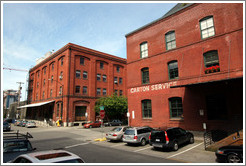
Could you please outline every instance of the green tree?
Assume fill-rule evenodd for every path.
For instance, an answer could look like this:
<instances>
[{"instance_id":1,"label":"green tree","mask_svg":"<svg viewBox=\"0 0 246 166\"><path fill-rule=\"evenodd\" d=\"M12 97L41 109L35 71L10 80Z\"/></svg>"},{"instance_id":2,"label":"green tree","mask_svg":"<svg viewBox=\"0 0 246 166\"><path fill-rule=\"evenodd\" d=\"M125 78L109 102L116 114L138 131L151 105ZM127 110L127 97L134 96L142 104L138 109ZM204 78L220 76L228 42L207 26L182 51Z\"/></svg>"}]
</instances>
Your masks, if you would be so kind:
<instances>
[{"instance_id":1,"label":"green tree","mask_svg":"<svg viewBox=\"0 0 246 166\"><path fill-rule=\"evenodd\" d=\"M127 102L127 98L122 96L112 95L113 96L103 97L100 98L96 101L95 110L98 114L100 111L100 106L104 106L105 114L105 119L118 119L123 120L126 116L128 106Z\"/></svg>"}]
</instances>

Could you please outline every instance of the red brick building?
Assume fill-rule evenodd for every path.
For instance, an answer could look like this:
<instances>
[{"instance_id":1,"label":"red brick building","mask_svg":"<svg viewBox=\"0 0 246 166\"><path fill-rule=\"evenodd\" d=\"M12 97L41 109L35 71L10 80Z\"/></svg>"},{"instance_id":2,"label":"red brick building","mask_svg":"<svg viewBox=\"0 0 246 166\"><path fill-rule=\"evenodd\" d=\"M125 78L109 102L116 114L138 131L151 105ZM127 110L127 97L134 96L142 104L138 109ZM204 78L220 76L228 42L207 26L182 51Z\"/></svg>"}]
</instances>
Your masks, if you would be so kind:
<instances>
[{"instance_id":1,"label":"red brick building","mask_svg":"<svg viewBox=\"0 0 246 166\"><path fill-rule=\"evenodd\" d=\"M28 100L30 104L24 107L28 107L26 114L26 119L37 119L39 120L50 119L54 122L61 118L65 125L73 125L74 122L87 120L94 121L96 117L94 109L96 99L100 97L111 95L115 93L126 96L126 59L121 58L97 51L70 43L69 43L54 53L48 54L35 66L29 71L29 87Z\"/></svg>"},{"instance_id":2,"label":"red brick building","mask_svg":"<svg viewBox=\"0 0 246 166\"><path fill-rule=\"evenodd\" d=\"M189 130L200 130L226 129L232 131L243 128L243 3L204 3L202 4L178 4L162 17L126 35L127 45L127 74L128 104L130 116L130 125L135 126L170 127L179 126Z\"/></svg>"}]
</instances>

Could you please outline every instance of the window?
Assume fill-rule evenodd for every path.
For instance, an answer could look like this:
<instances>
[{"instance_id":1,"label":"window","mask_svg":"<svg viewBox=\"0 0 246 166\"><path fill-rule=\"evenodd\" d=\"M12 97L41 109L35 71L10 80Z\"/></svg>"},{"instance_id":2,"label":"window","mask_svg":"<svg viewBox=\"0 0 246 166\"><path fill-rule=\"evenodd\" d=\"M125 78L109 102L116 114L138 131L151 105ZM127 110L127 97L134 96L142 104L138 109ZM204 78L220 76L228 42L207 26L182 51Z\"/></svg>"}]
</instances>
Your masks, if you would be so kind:
<instances>
[{"instance_id":1,"label":"window","mask_svg":"<svg viewBox=\"0 0 246 166\"><path fill-rule=\"evenodd\" d=\"M177 61L173 61L168 63L169 78L170 79L177 79L179 77L178 74L178 62Z\"/></svg>"},{"instance_id":2,"label":"window","mask_svg":"<svg viewBox=\"0 0 246 166\"><path fill-rule=\"evenodd\" d=\"M104 75L101 77L103 78L103 82L107 82L107 77L108 76Z\"/></svg>"},{"instance_id":3,"label":"window","mask_svg":"<svg viewBox=\"0 0 246 166\"><path fill-rule=\"evenodd\" d=\"M97 88L97 95L101 95L101 88Z\"/></svg>"},{"instance_id":4,"label":"window","mask_svg":"<svg viewBox=\"0 0 246 166\"><path fill-rule=\"evenodd\" d=\"M87 86L83 86L83 94L87 94Z\"/></svg>"},{"instance_id":5,"label":"window","mask_svg":"<svg viewBox=\"0 0 246 166\"><path fill-rule=\"evenodd\" d=\"M120 76L119 80L119 84L122 84L123 80Z\"/></svg>"},{"instance_id":6,"label":"window","mask_svg":"<svg viewBox=\"0 0 246 166\"><path fill-rule=\"evenodd\" d=\"M38 79L39 77L39 70L38 73L37 72L38 75Z\"/></svg>"},{"instance_id":7,"label":"window","mask_svg":"<svg viewBox=\"0 0 246 166\"><path fill-rule=\"evenodd\" d=\"M39 82L37 82L37 89L39 86Z\"/></svg>"},{"instance_id":8,"label":"window","mask_svg":"<svg viewBox=\"0 0 246 166\"><path fill-rule=\"evenodd\" d=\"M144 100L140 101L142 102L142 117L145 118L152 118L152 111L151 100L147 99L148 100Z\"/></svg>"},{"instance_id":9,"label":"window","mask_svg":"<svg viewBox=\"0 0 246 166\"><path fill-rule=\"evenodd\" d=\"M52 71L54 71L54 63L52 63Z\"/></svg>"},{"instance_id":10,"label":"window","mask_svg":"<svg viewBox=\"0 0 246 166\"><path fill-rule=\"evenodd\" d=\"M46 66L44 69L44 76L46 73Z\"/></svg>"},{"instance_id":11,"label":"window","mask_svg":"<svg viewBox=\"0 0 246 166\"><path fill-rule=\"evenodd\" d=\"M83 74L83 79L87 79L88 77L88 75L86 71L84 71Z\"/></svg>"},{"instance_id":12,"label":"window","mask_svg":"<svg viewBox=\"0 0 246 166\"><path fill-rule=\"evenodd\" d=\"M97 81L101 81L101 74L97 74Z\"/></svg>"},{"instance_id":13,"label":"window","mask_svg":"<svg viewBox=\"0 0 246 166\"><path fill-rule=\"evenodd\" d=\"M142 70L141 68L142 78L142 84L148 84L149 82L149 68L143 68Z\"/></svg>"},{"instance_id":14,"label":"window","mask_svg":"<svg viewBox=\"0 0 246 166\"><path fill-rule=\"evenodd\" d=\"M121 96L123 95L123 91L121 89L119 92L120 97Z\"/></svg>"},{"instance_id":15,"label":"window","mask_svg":"<svg viewBox=\"0 0 246 166\"><path fill-rule=\"evenodd\" d=\"M171 118L176 118L181 119L183 116L182 100L182 98L178 97L174 97L169 99L170 115Z\"/></svg>"},{"instance_id":16,"label":"window","mask_svg":"<svg viewBox=\"0 0 246 166\"><path fill-rule=\"evenodd\" d=\"M118 81L118 77L114 77L114 83L116 83L117 85Z\"/></svg>"},{"instance_id":17,"label":"window","mask_svg":"<svg viewBox=\"0 0 246 166\"><path fill-rule=\"evenodd\" d=\"M120 67L118 65L116 68L117 73L118 72L120 72Z\"/></svg>"},{"instance_id":18,"label":"window","mask_svg":"<svg viewBox=\"0 0 246 166\"><path fill-rule=\"evenodd\" d=\"M59 95L62 95L62 86L60 86Z\"/></svg>"},{"instance_id":19,"label":"window","mask_svg":"<svg viewBox=\"0 0 246 166\"><path fill-rule=\"evenodd\" d=\"M214 27L213 16L209 16L207 17L206 17L200 20L200 24L201 34L202 39L204 39L215 35L215 31Z\"/></svg>"},{"instance_id":20,"label":"window","mask_svg":"<svg viewBox=\"0 0 246 166\"><path fill-rule=\"evenodd\" d=\"M166 46L166 50L168 50L176 48L176 44L175 31L171 31L165 34Z\"/></svg>"},{"instance_id":21,"label":"window","mask_svg":"<svg viewBox=\"0 0 246 166\"><path fill-rule=\"evenodd\" d=\"M43 93L42 98L44 99L45 94L44 90Z\"/></svg>"},{"instance_id":22,"label":"window","mask_svg":"<svg viewBox=\"0 0 246 166\"><path fill-rule=\"evenodd\" d=\"M84 58L80 57L80 65L84 65Z\"/></svg>"},{"instance_id":23,"label":"window","mask_svg":"<svg viewBox=\"0 0 246 166\"><path fill-rule=\"evenodd\" d=\"M61 66L63 66L63 56L61 59Z\"/></svg>"},{"instance_id":24,"label":"window","mask_svg":"<svg viewBox=\"0 0 246 166\"><path fill-rule=\"evenodd\" d=\"M60 75L59 77L61 81L63 78L63 72L61 70Z\"/></svg>"},{"instance_id":25,"label":"window","mask_svg":"<svg viewBox=\"0 0 246 166\"><path fill-rule=\"evenodd\" d=\"M51 88L50 93L50 97L52 97L52 94L53 90Z\"/></svg>"},{"instance_id":26,"label":"window","mask_svg":"<svg viewBox=\"0 0 246 166\"><path fill-rule=\"evenodd\" d=\"M80 93L80 86L76 86L75 89L75 93Z\"/></svg>"},{"instance_id":27,"label":"window","mask_svg":"<svg viewBox=\"0 0 246 166\"><path fill-rule=\"evenodd\" d=\"M76 70L76 78L81 78L81 74L80 70Z\"/></svg>"},{"instance_id":28,"label":"window","mask_svg":"<svg viewBox=\"0 0 246 166\"><path fill-rule=\"evenodd\" d=\"M148 57L148 46L147 42L144 42L140 44L140 58L144 58Z\"/></svg>"},{"instance_id":29,"label":"window","mask_svg":"<svg viewBox=\"0 0 246 166\"><path fill-rule=\"evenodd\" d=\"M53 83L53 74L51 77L51 83Z\"/></svg>"},{"instance_id":30,"label":"window","mask_svg":"<svg viewBox=\"0 0 246 166\"><path fill-rule=\"evenodd\" d=\"M118 95L118 90L114 90L114 94L117 95Z\"/></svg>"},{"instance_id":31,"label":"window","mask_svg":"<svg viewBox=\"0 0 246 166\"><path fill-rule=\"evenodd\" d=\"M219 61L218 54L217 50L213 50L215 51L211 51L204 53L204 57L205 73L207 74L213 72L219 72L220 70Z\"/></svg>"},{"instance_id":32,"label":"window","mask_svg":"<svg viewBox=\"0 0 246 166\"><path fill-rule=\"evenodd\" d=\"M104 69L104 63L102 62L100 62L100 69Z\"/></svg>"},{"instance_id":33,"label":"window","mask_svg":"<svg viewBox=\"0 0 246 166\"><path fill-rule=\"evenodd\" d=\"M217 95L212 95L206 96L206 104L207 114L208 120L226 120L227 118L227 112L226 99L224 95L216 94Z\"/></svg>"},{"instance_id":34,"label":"window","mask_svg":"<svg viewBox=\"0 0 246 166\"><path fill-rule=\"evenodd\" d=\"M103 88L103 94L104 96L107 95L107 92L106 88Z\"/></svg>"}]
</instances>

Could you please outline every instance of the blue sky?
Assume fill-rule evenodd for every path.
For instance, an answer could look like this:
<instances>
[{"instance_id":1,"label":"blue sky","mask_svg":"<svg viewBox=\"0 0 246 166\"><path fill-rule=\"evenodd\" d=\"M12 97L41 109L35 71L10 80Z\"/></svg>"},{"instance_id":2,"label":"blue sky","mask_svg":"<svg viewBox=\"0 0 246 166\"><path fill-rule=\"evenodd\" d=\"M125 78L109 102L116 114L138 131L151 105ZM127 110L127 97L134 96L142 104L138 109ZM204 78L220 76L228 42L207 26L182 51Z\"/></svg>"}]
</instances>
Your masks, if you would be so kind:
<instances>
[{"instance_id":1,"label":"blue sky","mask_svg":"<svg viewBox=\"0 0 246 166\"><path fill-rule=\"evenodd\" d=\"M3 3L2 30L3 35L1 35L3 40L2 47L3 52L2 57L2 67L28 70L36 64L36 59L43 57L45 53L52 50L56 51L68 43L72 43L124 58L126 58L126 42L125 35L130 32L161 17L173 7L176 3L169 3L165 2L157 3L115 3L110 3ZM26 72L2 70L2 89L18 89L18 84L15 82L24 82L21 101L26 99L26 80L29 73Z\"/></svg>"}]
</instances>

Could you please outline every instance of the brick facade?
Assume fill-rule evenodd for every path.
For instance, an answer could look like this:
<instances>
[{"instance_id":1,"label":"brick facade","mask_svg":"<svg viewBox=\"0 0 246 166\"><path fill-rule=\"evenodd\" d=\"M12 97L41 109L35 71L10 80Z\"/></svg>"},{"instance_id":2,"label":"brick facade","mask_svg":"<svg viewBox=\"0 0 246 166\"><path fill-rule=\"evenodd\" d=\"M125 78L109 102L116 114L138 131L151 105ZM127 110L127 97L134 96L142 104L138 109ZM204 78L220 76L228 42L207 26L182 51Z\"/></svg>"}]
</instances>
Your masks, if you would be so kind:
<instances>
[{"instance_id":1,"label":"brick facade","mask_svg":"<svg viewBox=\"0 0 246 166\"><path fill-rule=\"evenodd\" d=\"M118 57L107 54L87 48L70 43L69 43L45 59L34 67L29 72L29 87L28 100L31 104L55 100L54 102L38 107L32 107L28 109L28 116L33 119L51 119L54 121L60 119L67 124L70 123L87 120L94 121L96 117L94 109L96 99L100 97L111 95L117 90L119 95L120 90L125 97L127 95L126 88L126 60ZM114 77L117 77L118 82L121 77L123 82L114 83ZM97 80L97 74L101 74L101 81ZM97 94L97 88L100 88L101 94ZM86 112L88 114L88 118L84 117ZM106 90L106 94L103 94L103 89ZM106 81L102 79L106 76ZM85 86L87 90L83 92ZM87 78L83 76L87 74ZM77 85L77 91L75 90Z\"/></svg>"},{"instance_id":2,"label":"brick facade","mask_svg":"<svg viewBox=\"0 0 246 166\"><path fill-rule=\"evenodd\" d=\"M203 4L191 4L187 5L179 4L169 11L173 14L165 15L161 18L126 35L127 45L127 74L128 104L130 115L130 125L135 126L170 127L179 126L189 130L202 130L205 122L207 130L218 129L224 129L235 130L242 129L243 125L243 21L243 3L205 3ZM205 54L217 51L219 70L208 73L204 72L208 68L205 63ZM202 36L201 23L208 18L213 18L214 35L207 37ZM173 62L177 63L178 72L178 76L172 79L170 75L171 67L168 65ZM168 49L168 40L167 36L174 32L176 45L172 49ZM147 42L148 57L141 58L141 44ZM149 76L149 83L142 83L143 76L142 69L148 68ZM147 99L151 106L151 115L145 115L144 111L149 109L149 106L143 104ZM177 111L170 108L181 107L182 115L176 115ZM178 106L173 103L178 96L180 101ZM220 111L224 108L224 112Z\"/></svg>"}]
</instances>

